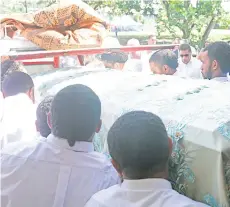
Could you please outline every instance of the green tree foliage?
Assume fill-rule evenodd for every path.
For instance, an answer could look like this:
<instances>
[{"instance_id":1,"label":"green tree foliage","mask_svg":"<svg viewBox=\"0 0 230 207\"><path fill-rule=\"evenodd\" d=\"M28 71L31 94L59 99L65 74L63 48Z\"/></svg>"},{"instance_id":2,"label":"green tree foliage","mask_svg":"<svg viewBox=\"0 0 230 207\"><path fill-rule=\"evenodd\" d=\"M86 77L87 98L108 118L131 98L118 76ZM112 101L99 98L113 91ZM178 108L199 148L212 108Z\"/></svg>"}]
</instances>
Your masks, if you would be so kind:
<instances>
[{"instance_id":1,"label":"green tree foliage","mask_svg":"<svg viewBox=\"0 0 230 207\"><path fill-rule=\"evenodd\" d=\"M214 26L217 26L222 29L229 29L230 21L230 15L226 13L221 5L221 0L200 0L196 1L196 5L193 4L194 0L184 0L186 1L178 0L126 0L82 0L91 6L96 10L107 15L107 17L112 17L116 16L129 15L133 16L136 21L144 22L144 16L154 17L157 24L157 30L160 36L170 34L172 38L176 37L180 37L184 39L189 39L195 45L203 46ZM59 0L1 0L0 2L1 14L35 11L59 2Z\"/></svg>"},{"instance_id":2,"label":"green tree foliage","mask_svg":"<svg viewBox=\"0 0 230 207\"><path fill-rule=\"evenodd\" d=\"M227 13L222 14L220 20L217 24L217 27L220 29L230 29L230 11L229 13L225 12Z\"/></svg>"},{"instance_id":3,"label":"green tree foliage","mask_svg":"<svg viewBox=\"0 0 230 207\"><path fill-rule=\"evenodd\" d=\"M173 37L177 37L178 35L184 39L190 39L193 44L197 44L202 47L204 43L207 39L210 33L213 28L221 19L225 13L221 5L221 1L212 0L206 1L208 0L200 0L196 2L196 5L192 5L191 1L180 1L166 0L162 0L162 6L159 10L156 16L157 24L157 29L159 33L165 32L166 31L170 33Z\"/></svg>"},{"instance_id":4,"label":"green tree foliage","mask_svg":"<svg viewBox=\"0 0 230 207\"><path fill-rule=\"evenodd\" d=\"M43 8L51 6L53 4L58 3L59 0L1 0L0 2L1 14L21 13L24 13L36 11Z\"/></svg>"},{"instance_id":5,"label":"green tree foliage","mask_svg":"<svg viewBox=\"0 0 230 207\"><path fill-rule=\"evenodd\" d=\"M120 0L101 0L95 1L87 0L83 0L83 1L91 6L96 10L103 12L101 13L106 12L107 15L111 17L114 16L130 15L134 17L134 19L138 20L139 21L143 21L143 16L153 16L155 13L155 5L156 5L158 1L154 0L132 0L128 1Z\"/></svg>"}]
</instances>

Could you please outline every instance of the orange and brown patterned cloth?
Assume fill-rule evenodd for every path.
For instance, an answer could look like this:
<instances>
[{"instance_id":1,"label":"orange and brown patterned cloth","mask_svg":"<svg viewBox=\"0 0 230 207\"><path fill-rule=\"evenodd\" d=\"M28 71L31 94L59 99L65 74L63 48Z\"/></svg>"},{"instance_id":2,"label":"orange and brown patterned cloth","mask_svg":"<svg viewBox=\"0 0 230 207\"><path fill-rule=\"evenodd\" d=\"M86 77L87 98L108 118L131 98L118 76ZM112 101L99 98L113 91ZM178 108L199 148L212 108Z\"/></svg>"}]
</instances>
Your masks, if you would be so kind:
<instances>
[{"instance_id":1,"label":"orange and brown patterned cloth","mask_svg":"<svg viewBox=\"0 0 230 207\"><path fill-rule=\"evenodd\" d=\"M76 3L78 4L64 5L61 7L50 7L41 11L34 13L11 15L11 17L2 19L0 22L3 28L8 25L13 25L7 28L7 34L12 38L17 30L20 31L22 36L37 45L41 48L48 50L61 50L79 48L86 47L90 45L96 46L100 46L103 39L107 32L107 24L91 7L83 2L79 1Z\"/></svg>"}]
</instances>

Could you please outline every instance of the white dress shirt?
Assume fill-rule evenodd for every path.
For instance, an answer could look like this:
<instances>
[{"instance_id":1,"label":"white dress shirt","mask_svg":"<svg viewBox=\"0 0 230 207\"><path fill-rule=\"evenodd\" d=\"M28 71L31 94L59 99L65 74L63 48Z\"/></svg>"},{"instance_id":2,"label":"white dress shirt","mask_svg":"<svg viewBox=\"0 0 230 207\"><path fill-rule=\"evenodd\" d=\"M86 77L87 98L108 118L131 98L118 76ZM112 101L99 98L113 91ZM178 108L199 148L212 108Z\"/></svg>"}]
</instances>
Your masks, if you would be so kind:
<instances>
[{"instance_id":1,"label":"white dress shirt","mask_svg":"<svg viewBox=\"0 0 230 207\"><path fill-rule=\"evenodd\" d=\"M218 77L211 79L219 82L228 82L230 80L229 76L225 76L227 77Z\"/></svg>"},{"instance_id":2,"label":"white dress shirt","mask_svg":"<svg viewBox=\"0 0 230 207\"><path fill-rule=\"evenodd\" d=\"M120 185L113 186L106 190L101 191L94 195L86 205L85 207L203 207L207 206L207 205L194 201L178 193L172 189L170 182L164 179L143 179L141 180L126 180Z\"/></svg>"},{"instance_id":3,"label":"white dress shirt","mask_svg":"<svg viewBox=\"0 0 230 207\"><path fill-rule=\"evenodd\" d=\"M108 159L103 155L94 151L92 143L86 142L78 142L72 147L69 146L67 140L54 137L51 133L45 142L39 141L34 141L30 143L19 142L8 145L1 153L1 197L4 198L4 203L8 203L7 207L83 207L92 195L101 190L109 187L118 183L119 177Z\"/></svg>"},{"instance_id":4,"label":"white dress shirt","mask_svg":"<svg viewBox=\"0 0 230 207\"><path fill-rule=\"evenodd\" d=\"M147 52L149 51L144 51L146 52L143 52L141 57L142 65L142 72L143 72L147 74L152 74L151 67L150 69L149 59L150 59L152 55L155 51L150 53Z\"/></svg>"},{"instance_id":5,"label":"white dress shirt","mask_svg":"<svg viewBox=\"0 0 230 207\"><path fill-rule=\"evenodd\" d=\"M136 72L142 72L142 61L139 59L128 59L126 63L124 65L123 71Z\"/></svg>"},{"instance_id":6,"label":"white dress shirt","mask_svg":"<svg viewBox=\"0 0 230 207\"><path fill-rule=\"evenodd\" d=\"M5 147L5 145L13 142L20 141L28 141L34 139L32 138L36 136L36 125L35 127L36 113L35 106L27 95L23 93L17 95L8 97L4 99L3 103L2 130L3 135L1 139L1 148Z\"/></svg>"},{"instance_id":7,"label":"white dress shirt","mask_svg":"<svg viewBox=\"0 0 230 207\"><path fill-rule=\"evenodd\" d=\"M3 103L4 101L3 96L1 90L0 92L0 123L2 121L3 111Z\"/></svg>"},{"instance_id":8,"label":"white dress shirt","mask_svg":"<svg viewBox=\"0 0 230 207\"><path fill-rule=\"evenodd\" d=\"M2 121L3 115L3 103L4 101L3 96L1 90L0 93L0 140L4 140L3 139L3 133L4 133L2 129L3 129L3 125ZM0 142L1 143L3 141ZM1 145L0 147L1 149Z\"/></svg>"},{"instance_id":9,"label":"white dress shirt","mask_svg":"<svg viewBox=\"0 0 230 207\"><path fill-rule=\"evenodd\" d=\"M184 64L180 58L179 63L179 65L177 69L177 76L188 78L190 78L203 79L201 71L201 68L202 64L198 59L191 57L191 59L189 63L188 64Z\"/></svg>"}]
</instances>

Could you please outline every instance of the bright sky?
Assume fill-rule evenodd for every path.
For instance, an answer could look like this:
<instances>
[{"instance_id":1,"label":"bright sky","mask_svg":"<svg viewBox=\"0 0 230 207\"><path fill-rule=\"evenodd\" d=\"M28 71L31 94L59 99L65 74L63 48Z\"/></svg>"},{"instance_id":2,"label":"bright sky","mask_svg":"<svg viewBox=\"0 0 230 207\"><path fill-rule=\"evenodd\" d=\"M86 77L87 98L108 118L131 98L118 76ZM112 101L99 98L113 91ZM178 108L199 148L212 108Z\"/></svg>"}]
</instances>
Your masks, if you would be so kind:
<instances>
[{"instance_id":1,"label":"bright sky","mask_svg":"<svg viewBox=\"0 0 230 207\"><path fill-rule=\"evenodd\" d=\"M226 11L230 13L230 1L224 0L224 3L223 1L222 5L225 10Z\"/></svg>"}]
</instances>

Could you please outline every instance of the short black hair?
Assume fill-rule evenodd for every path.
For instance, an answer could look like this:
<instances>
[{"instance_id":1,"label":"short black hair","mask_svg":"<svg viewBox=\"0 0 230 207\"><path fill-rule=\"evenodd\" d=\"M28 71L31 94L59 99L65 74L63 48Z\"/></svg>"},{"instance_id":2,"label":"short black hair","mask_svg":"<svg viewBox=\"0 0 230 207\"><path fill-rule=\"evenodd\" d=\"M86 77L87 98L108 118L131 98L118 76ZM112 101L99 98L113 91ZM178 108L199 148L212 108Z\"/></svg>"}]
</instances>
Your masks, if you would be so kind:
<instances>
[{"instance_id":1,"label":"short black hair","mask_svg":"<svg viewBox=\"0 0 230 207\"><path fill-rule=\"evenodd\" d=\"M116 121L109 130L107 139L110 154L113 160L116 161L119 166L121 171L130 179L140 179L149 178L155 174L161 172L165 171L168 163L169 155L169 146L168 137L165 126L160 118L152 113L143 111L133 111L128 113L127 113L116 120Z\"/></svg>"},{"instance_id":2,"label":"short black hair","mask_svg":"<svg viewBox=\"0 0 230 207\"><path fill-rule=\"evenodd\" d=\"M39 104L36 111L37 121L37 126L40 133L42 137L48 137L48 136L51 132L51 130L49 126L48 127L47 119L47 115L50 111L52 102L54 97L52 96L46 96L43 101Z\"/></svg>"},{"instance_id":3,"label":"short black hair","mask_svg":"<svg viewBox=\"0 0 230 207\"><path fill-rule=\"evenodd\" d=\"M192 52L191 47L189 44L183 43L185 44L181 44L179 47L179 50L182 51L189 50L187 51Z\"/></svg>"},{"instance_id":4,"label":"short black hair","mask_svg":"<svg viewBox=\"0 0 230 207\"><path fill-rule=\"evenodd\" d=\"M84 85L79 84L75 84L66 87L57 93L54 98L51 107L51 130L53 135L57 137L67 139L70 146L74 146L76 141L90 141L98 126L100 122L101 110L101 103L99 98L93 90L88 87Z\"/></svg>"},{"instance_id":5,"label":"short black hair","mask_svg":"<svg viewBox=\"0 0 230 207\"><path fill-rule=\"evenodd\" d=\"M226 74L230 72L230 45L225 42L221 41L216 41L218 42L210 43L203 51L203 52L208 51L208 55L211 61L216 60L220 66L220 71L221 69L222 73Z\"/></svg>"},{"instance_id":6,"label":"short black hair","mask_svg":"<svg viewBox=\"0 0 230 207\"><path fill-rule=\"evenodd\" d=\"M16 71L7 75L4 79L2 85L2 91L6 97L8 96L12 96L16 95L20 93L25 93L34 87L34 84L32 78L26 73L18 71Z\"/></svg>"},{"instance_id":7,"label":"short black hair","mask_svg":"<svg viewBox=\"0 0 230 207\"><path fill-rule=\"evenodd\" d=\"M160 64L161 66L166 65L167 65L171 68L175 70L177 69L178 65L178 58L176 54L172 51L168 49L162 49L164 50L159 50L152 54L152 56L150 58L149 62L154 62Z\"/></svg>"},{"instance_id":8,"label":"short black hair","mask_svg":"<svg viewBox=\"0 0 230 207\"><path fill-rule=\"evenodd\" d=\"M127 62L128 58L128 54L127 54L123 52L115 51L113 52L112 52L101 54L100 59L103 61L105 61L113 63L123 63Z\"/></svg>"}]
</instances>

